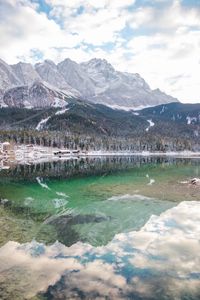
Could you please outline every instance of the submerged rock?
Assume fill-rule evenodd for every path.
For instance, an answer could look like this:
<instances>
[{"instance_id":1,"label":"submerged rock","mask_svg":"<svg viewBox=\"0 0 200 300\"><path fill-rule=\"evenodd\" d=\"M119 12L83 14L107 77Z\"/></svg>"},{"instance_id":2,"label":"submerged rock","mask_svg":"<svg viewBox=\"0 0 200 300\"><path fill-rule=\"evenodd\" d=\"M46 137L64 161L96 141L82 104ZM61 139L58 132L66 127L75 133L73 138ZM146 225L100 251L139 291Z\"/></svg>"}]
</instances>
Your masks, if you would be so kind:
<instances>
[{"instance_id":1,"label":"submerged rock","mask_svg":"<svg viewBox=\"0 0 200 300\"><path fill-rule=\"evenodd\" d=\"M196 185L200 186L200 178L194 178L192 179L191 179L190 183L194 185Z\"/></svg>"},{"instance_id":2,"label":"submerged rock","mask_svg":"<svg viewBox=\"0 0 200 300\"><path fill-rule=\"evenodd\" d=\"M103 222L110 220L111 217L102 216L98 216L90 214L82 215L78 214L80 215L66 215L54 216L45 221L44 224L53 226L54 229L57 233L57 240L67 246L70 246L78 241L87 242L87 239L82 237L78 231L77 233L76 227L73 226L75 225L90 224L98 223Z\"/></svg>"},{"instance_id":3,"label":"submerged rock","mask_svg":"<svg viewBox=\"0 0 200 300\"><path fill-rule=\"evenodd\" d=\"M99 216L93 215L89 215L89 214L87 215L74 215L76 216L70 215L62 215L58 217L55 217L46 222L47 224L60 225L73 225L89 223L97 223L105 221L110 220L110 217Z\"/></svg>"},{"instance_id":4,"label":"submerged rock","mask_svg":"<svg viewBox=\"0 0 200 300\"><path fill-rule=\"evenodd\" d=\"M0 198L0 205L4 206L5 207L11 206L11 201L7 199L4 199Z\"/></svg>"}]
</instances>

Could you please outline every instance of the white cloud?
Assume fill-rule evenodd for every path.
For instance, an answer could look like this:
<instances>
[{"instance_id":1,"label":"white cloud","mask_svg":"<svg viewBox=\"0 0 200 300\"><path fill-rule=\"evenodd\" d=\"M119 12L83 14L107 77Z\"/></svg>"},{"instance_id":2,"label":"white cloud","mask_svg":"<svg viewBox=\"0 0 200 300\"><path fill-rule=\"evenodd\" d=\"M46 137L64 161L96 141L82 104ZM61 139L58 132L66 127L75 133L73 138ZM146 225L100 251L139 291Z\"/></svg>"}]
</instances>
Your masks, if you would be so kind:
<instances>
[{"instance_id":1,"label":"white cloud","mask_svg":"<svg viewBox=\"0 0 200 300\"><path fill-rule=\"evenodd\" d=\"M134 4L135 2L135 0L101 0L102 1L94 0L87 0L89 1L81 0L66 1L60 0L46 0L47 3L53 6L60 6L65 7L69 9L70 8L75 9L81 6L84 6L93 8L98 9L107 7L108 8L122 8L130 6Z\"/></svg>"},{"instance_id":2,"label":"white cloud","mask_svg":"<svg viewBox=\"0 0 200 300\"><path fill-rule=\"evenodd\" d=\"M179 27L188 26L200 26L200 8L187 8L187 9L182 6L180 1L174 0L171 5L165 6L162 10L158 7L141 7L135 10L130 18L130 25L134 28L145 25L149 28L154 29L160 32L164 31L167 32L174 30L176 31Z\"/></svg>"},{"instance_id":3,"label":"white cloud","mask_svg":"<svg viewBox=\"0 0 200 300\"><path fill-rule=\"evenodd\" d=\"M33 3L28 0L0 0L0 34L1 38L0 57L10 63L16 63L19 59L34 62L38 60L48 58L57 62L67 57L67 56L79 62L95 57L107 58L117 69L141 74L153 88L159 88L183 101L191 102L200 100L199 84L200 72L200 10L199 6L184 7L181 0L163 1L154 1L154 5L148 6L134 6L135 0L104 0L98 1L90 0L86 1L82 0L65 1L59 0L45 0L50 8L49 16L39 10L39 3ZM128 26L132 31L124 37L121 32ZM114 45L113 49L106 49L105 45L110 42ZM156 2L162 4L156 7ZM128 9L130 5L132 9ZM39 53L38 57L35 53Z\"/></svg>"},{"instance_id":4,"label":"white cloud","mask_svg":"<svg viewBox=\"0 0 200 300\"><path fill-rule=\"evenodd\" d=\"M31 56L31 50L36 49L42 52L45 56L55 48L66 47L72 48L80 42L76 35L67 34L53 20L49 20L44 13L38 13L33 6L25 5L18 1L17 2L10 1L6 3L0 3L1 12L0 15L0 28L1 44L0 55L2 59L4 59L10 63L14 63L22 56L29 60ZM10 11L8 15L4 15L6 11Z\"/></svg>"},{"instance_id":5,"label":"white cloud","mask_svg":"<svg viewBox=\"0 0 200 300\"><path fill-rule=\"evenodd\" d=\"M105 43L110 41L115 42L118 35L121 30L126 26L127 18L127 11L124 9L135 2L132 0L127 0L123 1L121 0L113 1L109 0L99 1L88 1L78 0L70 2L62 2L59 0L49 0L48 3L52 5L52 10L51 15L59 20L63 19L63 24L66 32L72 32L78 36L81 42L89 43L95 45L101 45ZM80 7L82 7L84 13L78 14L77 12Z\"/></svg>"},{"instance_id":6,"label":"white cloud","mask_svg":"<svg viewBox=\"0 0 200 300\"><path fill-rule=\"evenodd\" d=\"M138 72L148 81L153 88L158 87L185 102L200 101L199 81L200 75L200 58L199 54L200 46L200 10L192 8L187 10L181 6L179 1L174 1L172 5L159 13L156 9L143 9L143 25L140 18L137 24L137 14L141 14L141 12L136 11L136 18L132 20L132 27L135 28L142 25L155 30L151 35L142 35L132 38L127 45L128 50L133 56L131 61L129 61L129 68Z\"/></svg>"}]
</instances>

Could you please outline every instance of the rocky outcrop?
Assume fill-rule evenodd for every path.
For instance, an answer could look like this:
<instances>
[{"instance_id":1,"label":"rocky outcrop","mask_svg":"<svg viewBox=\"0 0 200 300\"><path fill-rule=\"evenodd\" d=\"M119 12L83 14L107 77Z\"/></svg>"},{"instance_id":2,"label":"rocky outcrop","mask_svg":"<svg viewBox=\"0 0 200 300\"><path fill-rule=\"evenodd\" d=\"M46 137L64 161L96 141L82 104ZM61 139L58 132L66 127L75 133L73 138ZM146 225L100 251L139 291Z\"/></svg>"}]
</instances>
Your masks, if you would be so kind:
<instances>
[{"instance_id":1,"label":"rocky outcrop","mask_svg":"<svg viewBox=\"0 0 200 300\"><path fill-rule=\"evenodd\" d=\"M0 88L1 90L5 90L12 87L16 86L21 85L21 83L20 79L16 76L11 67L7 63L0 59Z\"/></svg>"},{"instance_id":2,"label":"rocky outcrop","mask_svg":"<svg viewBox=\"0 0 200 300\"><path fill-rule=\"evenodd\" d=\"M51 89L58 89L69 95L95 103L99 103L117 108L122 107L128 108L152 106L173 102L177 102L179 100L167 95L159 90L152 90L143 78L139 74L135 74L124 72L119 72L110 64L104 59L96 59L96 58L89 61L79 64L69 59L66 59L58 64L56 65L52 60L46 60L33 66L30 64L21 62L11 66L0 60L0 89L6 93L8 89L21 87L17 92L18 93L23 90L26 95L35 81L41 81L51 86ZM32 98L27 98L25 95L21 97L26 97L27 104L26 108L35 107L35 104L31 103ZM17 103L24 102L23 99L18 99ZM16 98L16 90L13 89L14 93L13 97ZM40 98L38 98L37 105L39 107ZM10 101L11 105L14 105L15 101ZM0 101L0 106L3 106L2 101ZM45 104L42 100L41 107ZM47 105L51 102L47 101Z\"/></svg>"},{"instance_id":3,"label":"rocky outcrop","mask_svg":"<svg viewBox=\"0 0 200 300\"><path fill-rule=\"evenodd\" d=\"M73 98L73 94L70 95L70 93L66 94L66 93L51 87L47 84L43 82L39 81L35 81L31 86L22 86L13 88L6 91L3 97L3 103L9 107L26 108L33 108L56 107L62 107L66 105L67 103L66 102L69 98Z\"/></svg>"}]
</instances>

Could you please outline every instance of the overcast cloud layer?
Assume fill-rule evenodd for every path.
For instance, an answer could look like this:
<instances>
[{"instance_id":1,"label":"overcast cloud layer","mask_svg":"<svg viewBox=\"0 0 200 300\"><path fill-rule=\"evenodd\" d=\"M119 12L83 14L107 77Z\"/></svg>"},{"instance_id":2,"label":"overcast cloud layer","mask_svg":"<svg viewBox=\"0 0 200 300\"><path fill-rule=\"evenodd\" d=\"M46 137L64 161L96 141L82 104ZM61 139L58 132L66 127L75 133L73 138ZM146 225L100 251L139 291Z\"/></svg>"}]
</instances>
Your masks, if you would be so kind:
<instances>
[{"instance_id":1,"label":"overcast cloud layer","mask_svg":"<svg viewBox=\"0 0 200 300\"><path fill-rule=\"evenodd\" d=\"M88 60L94 57L105 58L118 70L136 73L140 73L152 88L159 88L184 102L200 102L200 0L66 0L0 0L0 57L8 63L15 63L19 60L34 63L48 58L58 62L68 57L78 62Z\"/></svg>"}]
</instances>

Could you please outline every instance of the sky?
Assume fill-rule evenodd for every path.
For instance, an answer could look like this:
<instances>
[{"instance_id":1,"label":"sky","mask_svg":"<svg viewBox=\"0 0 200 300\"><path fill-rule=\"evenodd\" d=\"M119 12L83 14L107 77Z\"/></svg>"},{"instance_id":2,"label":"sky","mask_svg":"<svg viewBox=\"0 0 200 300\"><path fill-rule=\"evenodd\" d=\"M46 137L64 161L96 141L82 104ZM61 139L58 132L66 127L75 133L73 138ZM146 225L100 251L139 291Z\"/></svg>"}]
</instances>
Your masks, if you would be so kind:
<instances>
[{"instance_id":1,"label":"sky","mask_svg":"<svg viewBox=\"0 0 200 300\"><path fill-rule=\"evenodd\" d=\"M104 58L114 66L116 70L140 74L153 89L158 88L184 102L200 102L200 0L67 0L0 0L0 58L11 64L21 61L34 63L47 59L59 62L67 58L80 62L86 61L95 58Z\"/></svg>"}]
</instances>

